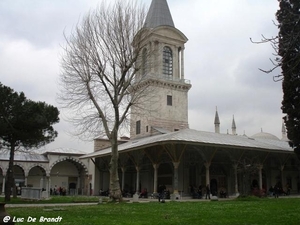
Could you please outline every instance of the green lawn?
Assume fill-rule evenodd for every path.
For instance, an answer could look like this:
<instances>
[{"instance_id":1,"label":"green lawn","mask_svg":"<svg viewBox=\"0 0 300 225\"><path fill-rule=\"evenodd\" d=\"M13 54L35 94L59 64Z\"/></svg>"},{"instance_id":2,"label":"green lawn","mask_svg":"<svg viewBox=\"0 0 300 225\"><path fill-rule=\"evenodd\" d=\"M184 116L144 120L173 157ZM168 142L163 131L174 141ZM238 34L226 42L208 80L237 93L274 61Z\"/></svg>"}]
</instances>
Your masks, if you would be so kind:
<instances>
[{"instance_id":1,"label":"green lawn","mask_svg":"<svg viewBox=\"0 0 300 225\"><path fill-rule=\"evenodd\" d=\"M93 196L83 196L77 195L79 196L51 196L51 198L47 200L29 200L21 199L20 197L16 198L11 198L11 202L7 202L7 204L32 204L39 203L37 204L50 203L71 203L90 202L99 202L99 197ZM4 197L0 197L0 202L4 202Z\"/></svg>"},{"instance_id":2,"label":"green lawn","mask_svg":"<svg viewBox=\"0 0 300 225\"><path fill-rule=\"evenodd\" d=\"M162 224L178 225L185 224L201 224L222 225L226 224L231 225L248 225L252 224L271 225L296 225L300 224L300 198L280 198L278 199L260 199L248 201L240 201L236 200L224 201L177 202L172 202L160 203L156 202L144 203L121 203L119 204L111 203L89 206L83 206L61 207L57 208L51 207L29 208L6 208L6 211L12 216L20 218L24 218L24 222L19 224L41 224L41 222L33 223L26 223L27 217L37 218L37 222L41 217L52 218L62 217L62 221L58 224L82 225L97 224L125 224L132 225L147 224L151 225Z\"/></svg>"}]
</instances>

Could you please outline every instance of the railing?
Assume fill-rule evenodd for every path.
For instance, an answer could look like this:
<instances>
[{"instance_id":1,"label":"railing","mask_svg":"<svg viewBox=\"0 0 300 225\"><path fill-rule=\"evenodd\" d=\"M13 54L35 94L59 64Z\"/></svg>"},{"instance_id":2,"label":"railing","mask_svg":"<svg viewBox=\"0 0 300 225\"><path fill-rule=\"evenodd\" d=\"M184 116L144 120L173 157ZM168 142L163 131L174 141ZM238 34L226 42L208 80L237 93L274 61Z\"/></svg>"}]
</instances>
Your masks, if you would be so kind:
<instances>
[{"instance_id":1,"label":"railing","mask_svg":"<svg viewBox=\"0 0 300 225\"><path fill-rule=\"evenodd\" d=\"M166 75L160 76L152 74L148 74L144 76L139 79L136 79L136 82L139 82L144 81L150 79L154 79L162 81L172 81L181 83L186 84L191 84L191 81L186 79L178 78L176 78L172 76Z\"/></svg>"}]
</instances>

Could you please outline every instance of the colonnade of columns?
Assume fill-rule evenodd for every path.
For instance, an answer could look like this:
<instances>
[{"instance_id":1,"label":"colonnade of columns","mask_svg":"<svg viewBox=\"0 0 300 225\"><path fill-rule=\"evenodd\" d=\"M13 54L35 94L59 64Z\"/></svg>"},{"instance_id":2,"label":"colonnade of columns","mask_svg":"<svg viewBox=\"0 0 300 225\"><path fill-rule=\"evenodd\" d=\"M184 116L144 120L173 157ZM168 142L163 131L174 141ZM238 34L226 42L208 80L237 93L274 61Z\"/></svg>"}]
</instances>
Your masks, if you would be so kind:
<instances>
[{"instance_id":1,"label":"colonnade of columns","mask_svg":"<svg viewBox=\"0 0 300 225\"><path fill-rule=\"evenodd\" d=\"M178 168L179 170L180 161L176 162L172 162L173 168L173 194L178 195L179 193L179 175ZM158 181L158 169L160 165L159 163L154 163L152 164L153 170L153 193L157 193ZM234 189L233 187L234 194L238 194L239 192L238 177L238 164L233 164L233 175ZM261 164L257 166L258 176L258 181L259 189L263 189L263 165ZM206 162L204 163L205 169L205 175L206 185L211 183L210 182L210 172L211 162ZM138 194L140 179L140 174L141 166L137 166L135 167L136 171L136 194ZM122 174L122 182L121 186L123 191L125 184L125 173L126 169L125 166L121 168ZM284 166L283 166L279 169L281 169L281 178L283 184L283 172Z\"/></svg>"},{"instance_id":2,"label":"colonnade of columns","mask_svg":"<svg viewBox=\"0 0 300 225\"><path fill-rule=\"evenodd\" d=\"M50 193L50 189L52 184L51 185L51 181L50 174L45 175L47 176L42 176L40 179L39 183L39 187L42 189L44 188L47 193ZM2 184L1 193L4 194L5 192L5 188L6 174L3 174L2 180ZM26 188L28 185L28 174L25 174L24 179L24 184ZM80 188L81 182L80 182L81 180L80 175L77 179L77 189ZM123 178L124 180L124 175Z\"/></svg>"}]
</instances>

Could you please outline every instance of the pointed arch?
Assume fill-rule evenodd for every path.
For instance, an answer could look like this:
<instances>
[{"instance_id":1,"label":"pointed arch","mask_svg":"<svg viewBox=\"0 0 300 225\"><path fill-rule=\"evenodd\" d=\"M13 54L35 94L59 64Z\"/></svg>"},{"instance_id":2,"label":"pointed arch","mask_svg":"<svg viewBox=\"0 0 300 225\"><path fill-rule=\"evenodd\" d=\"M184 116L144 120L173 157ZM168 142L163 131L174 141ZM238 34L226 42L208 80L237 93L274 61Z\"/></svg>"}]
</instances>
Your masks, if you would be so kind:
<instances>
[{"instance_id":1,"label":"pointed arch","mask_svg":"<svg viewBox=\"0 0 300 225\"><path fill-rule=\"evenodd\" d=\"M85 175L88 175L88 169L85 164L81 161L72 157L65 157L61 158L52 163L52 164L49 168L49 173L50 173L52 169L56 164L60 162L67 161L72 162L81 166L82 166L83 170L84 168Z\"/></svg>"},{"instance_id":2,"label":"pointed arch","mask_svg":"<svg viewBox=\"0 0 300 225\"><path fill-rule=\"evenodd\" d=\"M33 169L35 167L39 167L43 170L44 170L45 175L48 176L50 175L50 171L47 170L44 165L43 165L39 163L34 163L36 164L33 164L28 168L27 175L29 175L31 169Z\"/></svg>"}]
</instances>

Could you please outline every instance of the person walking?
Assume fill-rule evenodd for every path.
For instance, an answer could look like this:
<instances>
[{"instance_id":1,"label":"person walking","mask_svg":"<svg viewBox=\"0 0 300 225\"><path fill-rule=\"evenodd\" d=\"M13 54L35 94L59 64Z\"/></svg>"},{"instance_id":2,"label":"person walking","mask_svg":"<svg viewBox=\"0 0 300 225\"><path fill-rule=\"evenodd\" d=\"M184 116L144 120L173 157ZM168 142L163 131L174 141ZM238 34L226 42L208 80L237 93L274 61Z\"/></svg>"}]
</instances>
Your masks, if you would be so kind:
<instances>
[{"instance_id":1,"label":"person walking","mask_svg":"<svg viewBox=\"0 0 300 225\"><path fill-rule=\"evenodd\" d=\"M279 197L279 187L277 183L274 188L274 197L277 198Z\"/></svg>"},{"instance_id":2,"label":"person walking","mask_svg":"<svg viewBox=\"0 0 300 225\"><path fill-rule=\"evenodd\" d=\"M209 184L207 184L206 189L206 198L207 200L207 196L210 200L210 189Z\"/></svg>"},{"instance_id":3,"label":"person walking","mask_svg":"<svg viewBox=\"0 0 300 225\"><path fill-rule=\"evenodd\" d=\"M160 203L161 202L164 203L165 201L165 194L166 186L164 185L160 185L158 189L159 193L158 199Z\"/></svg>"}]
</instances>

